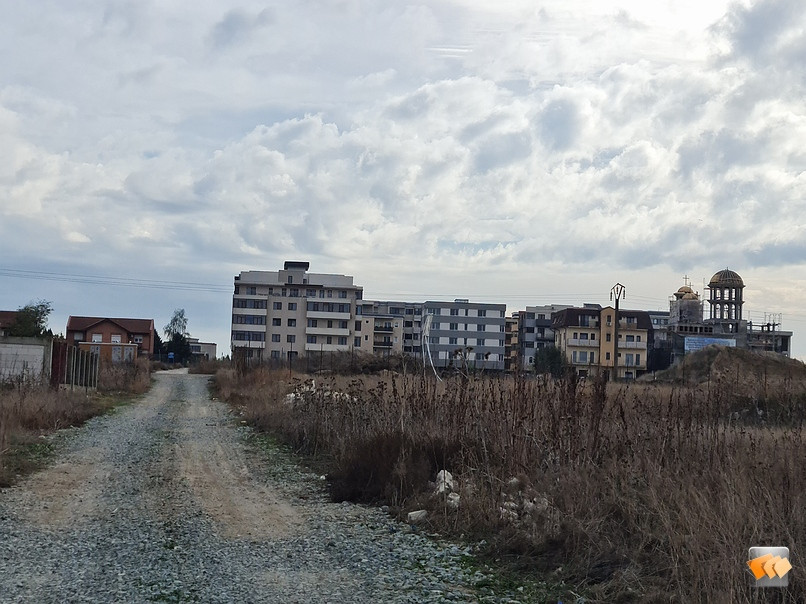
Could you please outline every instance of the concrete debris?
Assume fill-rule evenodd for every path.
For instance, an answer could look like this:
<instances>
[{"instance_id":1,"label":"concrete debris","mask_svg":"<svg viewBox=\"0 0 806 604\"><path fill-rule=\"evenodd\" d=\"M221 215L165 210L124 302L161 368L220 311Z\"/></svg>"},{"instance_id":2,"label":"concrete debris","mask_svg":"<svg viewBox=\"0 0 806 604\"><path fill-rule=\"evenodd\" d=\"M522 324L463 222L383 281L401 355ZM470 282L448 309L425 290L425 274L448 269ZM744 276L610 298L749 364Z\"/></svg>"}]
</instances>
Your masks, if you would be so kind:
<instances>
[{"instance_id":1,"label":"concrete debris","mask_svg":"<svg viewBox=\"0 0 806 604\"><path fill-rule=\"evenodd\" d=\"M425 520L428 514L427 510L419 510L415 511L409 512L407 516L407 520L409 524L415 524L421 522Z\"/></svg>"}]
</instances>

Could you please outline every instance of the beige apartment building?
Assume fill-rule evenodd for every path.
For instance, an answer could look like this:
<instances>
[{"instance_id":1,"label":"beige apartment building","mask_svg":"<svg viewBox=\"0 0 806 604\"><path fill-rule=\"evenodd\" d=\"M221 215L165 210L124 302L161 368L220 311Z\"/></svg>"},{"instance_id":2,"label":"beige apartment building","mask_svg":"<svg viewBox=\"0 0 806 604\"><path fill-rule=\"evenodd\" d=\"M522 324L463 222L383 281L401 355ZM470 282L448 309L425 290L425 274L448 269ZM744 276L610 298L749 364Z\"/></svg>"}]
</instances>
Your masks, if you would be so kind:
<instances>
[{"instance_id":1,"label":"beige apartment building","mask_svg":"<svg viewBox=\"0 0 806 604\"><path fill-rule=\"evenodd\" d=\"M309 273L309 262L286 261L280 271L244 271L234 277L234 289L232 309L231 344L234 352L240 348L249 359L291 359L309 352L347 351L364 348L357 326L357 303L362 299L363 288L354 284L352 275Z\"/></svg>"},{"instance_id":2,"label":"beige apartment building","mask_svg":"<svg viewBox=\"0 0 806 604\"><path fill-rule=\"evenodd\" d=\"M602 308L597 305L587 305L580 308L566 308L554 314L552 328L555 334L555 343L566 361L580 377L595 375L603 371L612 371L616 364L618 379L634 379L647 371L648 351L651 347L653 331L650 317L647 311L619 310L617 322L615 309L609 306Z\"/></svg>"}]
</instances>

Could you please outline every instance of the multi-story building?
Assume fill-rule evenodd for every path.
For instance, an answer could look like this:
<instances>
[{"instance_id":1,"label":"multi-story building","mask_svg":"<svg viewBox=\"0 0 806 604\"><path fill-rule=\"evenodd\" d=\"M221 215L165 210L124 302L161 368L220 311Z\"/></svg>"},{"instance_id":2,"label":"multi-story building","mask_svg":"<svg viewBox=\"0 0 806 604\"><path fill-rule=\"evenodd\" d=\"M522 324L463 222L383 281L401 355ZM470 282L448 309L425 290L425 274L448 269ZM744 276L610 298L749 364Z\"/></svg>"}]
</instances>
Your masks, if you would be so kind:
<instances>
[{"instance_id":1,"label":"multi-story building","mask_svg":"<svg viewBox=\"0 0 806 604\"><path fill-rule=\"evenodd\" d=\"M522 369L527 371L531 369L534 363L534 358L537 350L555 345L555 336L552 326L552 314L572 306L558 303L553 305L529 306L523 311L518 311L518 339L520 350L520 359Z\"/></svg>"},{"instance_id":2,"label":"multi-story building","mask_svg":"<svg viewBox=\"0 0 806 604\"><path fill-rule=\"evenodd\" d=\"M615 308L589 304L579 308L565 308L554 314L553 327L555 334L555 343L566 361L580 377L596 374L603 370L612 372L615 364L618 379L633 379L646 372L649 350L652 340L652 324L647 311L619 310L617 322Z\"/></svg>"},{"instance_id":3,"label":"multi-story building","mask_svg":"<svg viewBox=\"0 0 806 604\"><path fill-rule=\"evenodd\" d=\"M240 349L250 358L290 359L307 352L347 351L364 348L362 340L355 330L357 318L357 303L362 299L363 289L353 283L353 277L344 275L309 273L309 262L286 262L281 271L245 271L234 277L231 340L233 351Z\"/></svg>"},{"instance_id":4,"label":"multi-story building","mask_svg":"<svg viewBox=\"0 0 806 604\"><path fill-rule=\"evenodd\" d=\"M355 324L356 335L360 337L362 350L385 356L393 354L402 354L404 350L404 343L412 339L404 337L413 333L413 321L415 307L417 307L417 319L418 327L421 314L421 305L404 302L362 300L357 306L358 317ZM419 343L419 328L417 334ZM412 353L410 349L405 353Z\"/></svg>"},{"instance_id":5,"label":"multi-story building","mask_svg":"<svg viewBox=\"0 0 806 604\"><path fill-rule=\"evenodd\" d=\"M425 313L431 316L427 330L428 344L431 358L436 367L447 367L451 366L489 370L503 370L505 365L505 340L506 304L472 303L465 299L457 299L452 302L428 301L424 303Z\"/></svg>"},{"instance_id":6,"label":"multi-story building","mask_svg":"<svg viewBox=\"0 0 806 604\"><path fill-rule=\"evenodd\" d=\"M505 371L510 372L520 370L521 366L519 361L520 357L519 334L520 311L513 313L511 317L506 317L505 330Z\"/></svg>"}]
</instances>

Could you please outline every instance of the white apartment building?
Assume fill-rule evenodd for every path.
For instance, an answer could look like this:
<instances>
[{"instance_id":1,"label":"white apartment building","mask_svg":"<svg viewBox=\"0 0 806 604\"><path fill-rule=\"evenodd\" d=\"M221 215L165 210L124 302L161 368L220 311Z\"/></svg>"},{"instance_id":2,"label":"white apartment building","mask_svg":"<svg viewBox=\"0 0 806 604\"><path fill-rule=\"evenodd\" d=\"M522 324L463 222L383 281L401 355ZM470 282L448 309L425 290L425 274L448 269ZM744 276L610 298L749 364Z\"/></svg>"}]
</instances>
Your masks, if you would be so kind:
<instances>
[{"instance_id":1,"label":"white apartment building","mask_svg":"<svg viewBox=\"0 0 806 604\"><path fill-rule=\"evenodd\" d=\"M498 370L502 371L505 367L505 346L506 304L471 303L466 299L457 299L452 302L428 301L424 303L426 315L431 315L428 331L428 345L431 357L436 367L460 366L467 365L479 369Z\"/></svg>"},{"instance_id":2,"label":"white apartment building","mask_svg":"<svg viewBox=\"0 0 806 604\"><path fill-rule=\"evenodd\" d=\"M285 261L283 271L244 271L234 277L234 289L232 309L231 344L233 351L244 348L247 357L261 359L290 359L309 352L349 351L364 348L358 327L357 303L362 300L363 288L354 284L352 275L308 273L309 262Z\"/></svg>"}]
</instances>

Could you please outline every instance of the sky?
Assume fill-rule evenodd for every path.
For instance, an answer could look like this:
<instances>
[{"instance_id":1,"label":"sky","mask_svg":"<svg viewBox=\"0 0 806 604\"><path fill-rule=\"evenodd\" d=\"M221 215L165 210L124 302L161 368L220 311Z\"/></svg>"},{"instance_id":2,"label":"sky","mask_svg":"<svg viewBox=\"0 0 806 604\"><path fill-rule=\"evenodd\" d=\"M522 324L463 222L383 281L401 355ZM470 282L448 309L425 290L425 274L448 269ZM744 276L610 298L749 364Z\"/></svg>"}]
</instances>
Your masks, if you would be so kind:
<instances>
[{"instance_id":1,"label":"sky","mask_svg":"<svg viewBox=\"0 0 806 604\"><path fill-rule=\"evenodd\" d=\"M233 276L245 270L279 270L285 260L309 261L311 272L352 274L367 298L414 301L463 299L507 304L508 312L543 304L608 303L612 285L626 286L622 308L668 310L669 298L687 279L702 295L711 276L725 267L738 272L746 283L744 317L758 323L780 315L783 329L794 331L793 355L806 360L806 148L806 16L799 2L536 0L381 2L365 0L223 1L0 1L0 224L0 309L12 310L41 298L53 302L50 328L62 333L69 315L152 318L160 330L177 308L185 308L190 333L229 352Z\"/></svg>"}]
</instances>

